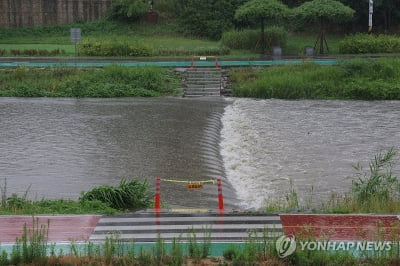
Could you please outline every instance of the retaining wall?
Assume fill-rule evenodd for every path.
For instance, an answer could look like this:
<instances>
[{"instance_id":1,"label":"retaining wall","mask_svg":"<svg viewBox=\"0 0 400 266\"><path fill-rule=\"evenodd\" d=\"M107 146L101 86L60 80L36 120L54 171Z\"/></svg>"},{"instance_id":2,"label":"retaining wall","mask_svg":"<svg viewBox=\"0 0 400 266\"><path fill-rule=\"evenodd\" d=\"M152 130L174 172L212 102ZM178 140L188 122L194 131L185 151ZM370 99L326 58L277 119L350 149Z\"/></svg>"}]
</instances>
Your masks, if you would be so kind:
<instances>
[{"instance_id":1,"label":"retaining wall","mask_svg":"<svg viewBox=\"0 0 400 266\"><path fill-rule=\"evenodd\" d=\"M110 7L113 0L0 0L0 27L8 28L12 28L43 25L64 24L79 21L89 21L101 18Z\"/></svg>"}]
</instances>

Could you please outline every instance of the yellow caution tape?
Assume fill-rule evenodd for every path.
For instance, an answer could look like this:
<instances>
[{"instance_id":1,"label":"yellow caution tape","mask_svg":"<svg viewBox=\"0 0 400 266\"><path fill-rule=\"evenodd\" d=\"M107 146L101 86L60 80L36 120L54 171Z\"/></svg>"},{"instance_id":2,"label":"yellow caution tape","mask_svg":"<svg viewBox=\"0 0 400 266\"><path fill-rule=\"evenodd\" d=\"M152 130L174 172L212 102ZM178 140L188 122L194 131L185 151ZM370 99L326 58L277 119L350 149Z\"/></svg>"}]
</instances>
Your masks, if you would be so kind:
<instances>
[{"instance_id":1,"label":"yellow caution tape","mask_svg":"<svg viewBox=\"0 0 400 266\"><path fill-rule=\"evenodd\" d=\"M215 180L203 180L197 181L183 180L167 179L161 179L161 180L166 182L183 183L192 184L192 183L196 184L200 184L209 183L215 184Z\"/></svg>"}]
</instances>

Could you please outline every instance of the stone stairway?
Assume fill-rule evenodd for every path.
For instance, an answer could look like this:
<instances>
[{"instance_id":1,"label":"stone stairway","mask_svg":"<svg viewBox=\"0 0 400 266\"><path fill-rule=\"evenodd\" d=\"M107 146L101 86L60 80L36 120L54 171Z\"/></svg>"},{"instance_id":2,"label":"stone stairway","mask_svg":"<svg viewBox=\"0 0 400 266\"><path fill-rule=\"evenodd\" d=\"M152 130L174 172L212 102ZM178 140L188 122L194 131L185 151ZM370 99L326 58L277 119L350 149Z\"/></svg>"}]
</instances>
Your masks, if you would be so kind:
<instances>
[{"instance_id":1,"label":"stone stairway","mask_svg":"<svg viewBox=\"0 0 400 266\"><path fill-rule=\"evenodd\" d=\"M185 72L183 96L185 97L208 96L221 96L221 68L205 68L199 67L197 68L188 68Z\"/></svg>"}]
</instances>

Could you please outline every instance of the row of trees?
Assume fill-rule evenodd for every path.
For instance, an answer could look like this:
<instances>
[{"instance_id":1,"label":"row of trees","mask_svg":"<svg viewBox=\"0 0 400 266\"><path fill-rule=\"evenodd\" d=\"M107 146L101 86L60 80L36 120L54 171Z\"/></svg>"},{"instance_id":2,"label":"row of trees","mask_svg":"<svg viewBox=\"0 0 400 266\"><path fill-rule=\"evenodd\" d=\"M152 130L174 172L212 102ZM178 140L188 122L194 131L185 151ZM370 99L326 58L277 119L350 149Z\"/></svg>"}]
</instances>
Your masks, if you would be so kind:
<instances>
[{"instance_id":1,"label":"row of trees","mask_svg":"<svg viewBox=\"0 0 400 266\"><path fill-rule=\"evenodd\" d=\"M152 1L146 0L114 0L113 17L135 20L139 18L147 12L152 4L162 17L177 20L181 31L188 34L216 39L220 38L223 32L233 28L241 28L247 26L254 26L260 22L260 13L262 18L261 27L272 23L289 25L295 29L300 30L311 21L318 25L335 22L343 22L352 18L344 28L354 31L367 31L369 0L244 0L156 0ZM400 0L374 0L374 29L383 30L395 29L400 23ZM296 16L285 21L289 16L285 14L288 9L296 10ZM323 30L321 40L323 39Z\"/></svg>"}]
</instances>

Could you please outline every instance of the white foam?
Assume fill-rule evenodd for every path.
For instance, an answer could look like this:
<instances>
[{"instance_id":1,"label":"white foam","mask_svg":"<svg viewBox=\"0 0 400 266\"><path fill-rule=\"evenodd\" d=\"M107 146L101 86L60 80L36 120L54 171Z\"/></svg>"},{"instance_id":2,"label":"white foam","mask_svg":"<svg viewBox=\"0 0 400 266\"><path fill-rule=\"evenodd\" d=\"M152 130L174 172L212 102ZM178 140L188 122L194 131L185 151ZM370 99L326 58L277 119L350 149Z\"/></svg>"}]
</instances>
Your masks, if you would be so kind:
<instances>
[{"instance_id":1,"label":"white foam","mask_svg":"<svg viewBox=\"0 0 400 266\"><path fill-rule=\"evenodd\" d=\"M276 180L281 180L281 178L273 178L266 173L263 165L264 153L262 147L260 147L259 134L252 124L252 120L243 109L246 104L246 99L238 99L232 104L226 107L222 122L223 126L221 132L221 152L227 176L235 189L239 198L242 202L243 208L255 208L257 209L261 207L266 197L275 191L271 187L271 181ZM281 168L278 164L276 168Z\"/></svg>"},{"instance_id":2,"label":"white foam","mask_svg":"<svg viewBox=\"0 0 400 266\"><path fill-rule=\"evenodd\" d=\"M243 203L242 207L259 209L266 206L265 200L276 203L285 198L290 189L290 180L294 181L293 186L298 194L298 200L303 203L311 198L318 204L323 197L329 197L329 193L335 191L341 194L348 192L354 172L352 165L360 161L364 166L374 155L388 147L399 148L399 139L400 120L396 119L400 113L397 102L303 101L260 100L241 98L228 105L222 118L221 143L221 153L227 177L236 191L239 199Z\"/></svg>"}]
</instances>

